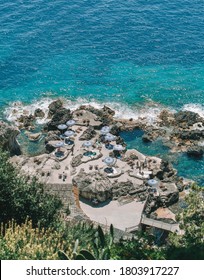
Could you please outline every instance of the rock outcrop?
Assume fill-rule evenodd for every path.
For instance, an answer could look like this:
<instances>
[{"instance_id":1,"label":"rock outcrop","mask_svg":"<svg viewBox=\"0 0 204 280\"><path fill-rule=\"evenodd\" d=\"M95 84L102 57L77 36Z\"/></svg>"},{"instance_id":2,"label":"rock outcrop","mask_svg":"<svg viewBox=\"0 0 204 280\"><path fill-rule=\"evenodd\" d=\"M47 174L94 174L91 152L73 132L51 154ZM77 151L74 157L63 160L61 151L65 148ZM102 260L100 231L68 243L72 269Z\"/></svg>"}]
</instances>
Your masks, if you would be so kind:
<instances>
[{"instance_id":1,"label":"rock outcrop","mask_svg":"<svg viewBox=\"0 0 204 280\"><path fill-rule=\"evenodd\" d=\"M145 210L145 214L149 214L153 211L159 207L161 207L165 208L170 206L178 202L179 198L179 191L175 183L162 183L162 184L158 190L159 193L160 194L155 196L153 193L150 193L147 200Z\"/></svg>"},{"instance_id":2,"label":"rock outcrop","mask_svg":"<svg viewBox=\"0 0 204 280\"><path fill-rule=\"evenodd\" d=\"M23 128L27 130L31 130L34 126L35 117L31 114L30 115L26 116L28 115L21 115L18 119L19 124L20 122L20 128Z\"/></svg>"},{"instance_id":3,"label":"rock outcrop","mask_svg":"<svg viewBox=\"0 0 204 280\"><path fill-rule=\"evenodd\" d=\"M0 121L0 148L2 148L4 150L9 151L11 156L16 155L20 155L21 153L20 145L19 144L16 139L16 138L20 132L17 128L13 127L2 121Z\"/></svg>"},{"instance_id":4,"label":"rock outcrop","mask_svg":"<svg viewBox=\"0 0 204 280\"><path fill-rule=\"evenodd\" d=\"M89 126L83 133L79 139L80 140L91 140L96 134L96 132L92 126Z\"/></svg>"},{"instance_id":5,"label":"rock outcrop","mask_svg":"<svg viewBox=\"0 0 204 280\"><path fill-rule=\"evenodd\" d=\"M28 138L31 142L36 142L41 138L42 134L41 132L37 133L33 133L27 132L26 134Z\"/></svg>"},{"instance_id":6,"label":"rock outcrop","mask_svg":"<svg viewBox=\"0 0 204 280\"><path fill-rule=\"evenodd\" d=\"M167 161L162 160L161 162L160 169L161 170L155 170L155 172L153 172L153 176L154 175L160 180L166 182L174 181L176 179L176 175L177 173L176 169L173 168L172 164L171 164Z\"/></svg>"},{"instance_id":7,"label":"rock outcrop","mask_svg":"<svg viewBox=\"0 0 204 280\"><path fill-rule=\"evenodd\" d=\"M42 109L39 108L35 110L34 115L36 118L44 118L45 116L45 114Z\"/></svg>"},{"instance_id":8,"label":"rock outcrop","mask_svg":"<svg viewBox=\"0 0 204 280\"><path fill-rule=\"evenodd\" d=\"M83 156L84 155L80 154L74 157L73 158L71 162L72 167L76 167L80 165L82 163L81 158L82 160Z\"/></svg>"},{"instance_id":9,"label":"rock outcrop","mask_svg":"<svg viewBox=\"0 0 204 280\"><path fill-rule=\"evenodd\" d=\"M127 181L125 182L114 182L112 185L112 197L113 199L117 199L121 197L122 196L126 196L128 195L138 199L139 200L143 200L143 196L144 197L146 198L147 194L147 188L146 186L136 185L131 181Z\"/></svg>"},{"instance_id":10,"label":"rock outcrop","mask_svg":"<svg viewBox=\"0 0 204 280\"><path fill-rule=\"evenodd\" d=\"M175 204L179 199L179 192L177 186L176 187L175 183L168 183L164 184L164 182L162 186L162 191L158 199L159 203L160 206L164 207L168 207L173 204Z\"/></svg>"},{"instance_id":11,"label":"rock outcrop","mask_svg":"<svg viewBox=\"0 0 204 280\"><path fill-rule=\"evenodd\" d=\"M204 153L204 147L196 146L191 146L193 147L189 147L187 151L187 155L191 157L198 158L202 158Z\"/></svg>"},{"instance_id":12,"label":"rock outcrop","mask_svg":"<svg viewBox=\"0 0 204 280\"><path fill-rule=\"evenodd\" d=\"M103 202L107 200L112 197L112 186L110 181L107 177L102 174L98 172L86 173L82 170L80 170L80 172L73 179L73 185L74 185L78 187L80 196L89 200L96 199L100 202Z\"/></svg>"},{"instance_id":13,"label":"rock outcrop","mask_svg":"<svg viewBox=\"0 0 204 280\"><path fill-rule=\"evenodd\" d=\"M59 108L54 114L51 120L44 126L44 130L47 131L56 130L58 125L60 124L64 124L73 117L70 110L65 108Z\"/></svg>"},{"instance_id":14,"label":"rock outcrop","mask_svg":"<svg viewBox=\"0 0 204 280\"><path fill-rule=\"evenodd\" d=\"M58 110L62 108L63 108L63 104L61 100L59 99L54 101L47 107L49 108L48 117L49 118L51 118L57 111Z\"/></svg>"},{"instance_id":15,"label":"rock outcrop","mask_svg":"<svg viewBox=\"0 0 204 280\"><path fill-rule=\"evenodd\" d=\"M181 111L179 112L174 114L175 121L175 125L183 129L184 129L188 128L192 126L196 123L200 122L204 123L204 120L201 118L199 114L189 111Z\"/></svg>"},{"instance_id":16,"label":"rock outcrop","mask_svg":"<svg viewBox=\"0 0 204 280\"><path fill-rule=\"evenodd\" d=\"M113 123L113 117L115 113L115 111L110 108L106 106L105 106L101 109L93 108L95 107L88 105L89 106L84 105L86 106L80 106L79 110L86 110L91 112L97 116L98 116L100 121L102 121L103 125L108 125Z\"/></svg>"}]
</instances>

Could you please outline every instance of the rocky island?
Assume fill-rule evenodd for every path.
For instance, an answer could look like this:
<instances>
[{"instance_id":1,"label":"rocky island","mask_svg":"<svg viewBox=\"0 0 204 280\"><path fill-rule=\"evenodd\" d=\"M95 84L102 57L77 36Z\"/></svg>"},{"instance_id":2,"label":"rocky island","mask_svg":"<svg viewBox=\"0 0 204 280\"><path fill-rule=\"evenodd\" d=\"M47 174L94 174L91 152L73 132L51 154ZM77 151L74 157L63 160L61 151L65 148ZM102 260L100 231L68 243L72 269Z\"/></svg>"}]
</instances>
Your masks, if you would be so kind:
<instances>
[{"instance_id":1,"label":"rocky island","mask_svg":"<svg viewBox=\"0 0 204 280\"><path fill-rule=\"evenodd\" d=\"M144 130L143 142L151 142L159 139L175 153L182 151L193 157L202 157L204 152L204 119L195 113L184 111L174 113L163 110L154 124L147 123L145 119L118 119L114 117L115 111L105 105L101 110L87 104L72 111L64 107L63 100L55 100L49 106L48 111L44 112L41 108L36 109L34 113L26 112L15 120L16 127L1 122L0 142L3 149L10 151L11 156L10 161L19 168L20 172L32 177L34 176L44 183L47 191L58 195L64 203L64 209L69 208L69 215L64 214L65 220L76 219L87 219L102 224L112 224L117 228L125 232L133 232L141 227L152 226L174 232L181 233L175 219L175 209L185 194L185 189L192 182L178 176L176 171L169 162L163 160L158 157L146 155L135 149L127 149L126 143L120 135L121 131L131 131L135 129L140 129ZM33 156L23 153L17 139L20 130L24 132L29 141L35 143L44 141L44 151L38 155ZM41 130L36 132L36 120L47 119Z\"/></svg>"}]
</instances>

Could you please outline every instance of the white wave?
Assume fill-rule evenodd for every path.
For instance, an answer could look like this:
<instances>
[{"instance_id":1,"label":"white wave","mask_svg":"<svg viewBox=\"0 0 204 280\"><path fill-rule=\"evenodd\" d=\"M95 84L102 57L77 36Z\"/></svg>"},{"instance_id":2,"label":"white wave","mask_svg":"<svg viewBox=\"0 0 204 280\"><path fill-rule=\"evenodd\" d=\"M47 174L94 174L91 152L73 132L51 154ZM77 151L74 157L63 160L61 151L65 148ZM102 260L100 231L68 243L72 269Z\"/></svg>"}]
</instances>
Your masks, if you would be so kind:
<instances>
[{"instance_id":1,"label":"white wave","mask_svg":"<svg viewBox=\"0 0 204 280\"><path fill-rule=\"evenodd\" d=\"M191 104L187 104L183 106L182 110L184 111L187 110L185 111L190 111L196 113L198 113L203 119L204 117L204 106L200 104L196 104L190 103Z\"/></svg>"},{"instance_id":2,"label":"white wave","mask_svg":"<svg viewBox=\"0 0 204 280\"><path fill-rule=\"evenodd\" d=\"M100 102L93 99L89 101L84 98L78 98L75 100L73 100L62 98L61 99L65 108L69 108L72 111L76 109L82 105L90 105L98 109L102 109L104 105L108 106L115 111L115 119L129 119L131 118L135 120L139 119L144 121L152 125L156 124L157 118L160 112L165 108L159 104L156 104L152 102L149 102L143 105L128 106L128 105L124 103L114 102ZM9 106L5 111L5 116L8 121L16 123L18 126L18 118L22 115L27 115L34 114L35 110L38 108L42 109L45 114L45 118L37 118L37 123L40 124L46 123L48 120L48 113L49 109L48 107L51 102L56 99L47 98L43 98L39 100L32 103L33 104L26 105L21 102L15 102L9 105Z\"/></svg>"},{"instance_id":3,"label":"white wave","mask_svg":"<svg viewBox=\"0 0 204 280\"><path fill-rule=\"evenodd\" d=\"M45 117L43 118L37 118L36 122L40 124L46 123L47 121L48 113L49 109L48 108L49 104L53 101L51 98L43 98L43 99L33 102L32 104L26 105L19 101L9 104L9 107L6 108L4 112L5 117L7 120L16 124L18 124L18 118L22 115L27 116L31 114L34 114L35 110L39 108L42 109L45 114Z\"/></svg>"}]
</instances>

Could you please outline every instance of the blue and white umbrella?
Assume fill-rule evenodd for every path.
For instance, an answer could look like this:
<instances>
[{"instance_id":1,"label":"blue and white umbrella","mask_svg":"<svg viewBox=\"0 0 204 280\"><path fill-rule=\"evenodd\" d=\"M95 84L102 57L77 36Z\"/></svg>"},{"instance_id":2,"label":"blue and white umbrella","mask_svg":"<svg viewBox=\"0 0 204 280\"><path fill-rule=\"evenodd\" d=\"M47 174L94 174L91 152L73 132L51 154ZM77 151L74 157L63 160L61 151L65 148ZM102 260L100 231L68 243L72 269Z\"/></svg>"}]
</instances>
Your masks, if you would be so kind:
<instances>
[{"instance_id":1,"label":"blue and white umbrella","mask_svg":"<svg viewBox=\"0 0 204 280\"><path fill-rule=\"evenodd\" d=\"M60 130L64 130L67 129L67 125L65 124L61 124L56 127Z\"/></svg>"},{"instance_id":2,"label":"blue and white umbrella","mask_svg":"<svg viewBox=\"0 0 204 280\"><path fill-rule=\"evenodd\" d=\"M67 137L70 137L74 135L74 131L70 130L67 131L63 134Z\"/></svg>"},{"instance_id":3,"label":"blue and white umbrella","mask_svg":"<svg viewBox=\"0 0 204 280\"><path fill-rule=\"evenodd\" d=\"M148 179L148 185L152 187L154 187L158 185L158 181L154 179L150 179L149 181Z\"/></svg>"},{"instance_id":4,"label":"blue and white umbrella","mask_svg":"<svg viewBox=\"0 0 204 280\"><path fill-rule=\"evenodd\" d=\"M106 141L110 142L115 140L116 138L117 137L110 133L107 133L105 136L105 141Z\"/></svg>"},{"instance_id":5,"label":"blue and white umbrella","mask_svg":"<svg viewBox=\"0 0 204 280\"><path fill-rule=\"evenodd\" d=\"M101 128L100 133L103 135L105 135L110 132L110 127L109 126L105 126Z\"/></svg>"},{"instance_id":6,"label":"blue and white umbrella","mask_svg":"<svg viewBox=\"0 0 204 280\"><path fill-rule=\"evenodd\" d=\"M90 141L86 141L83 143L83 147L84 147L88 148L92 146L94 144Z\"/></svg>"},{"instance_id":7,"label":"blue and white umbrella","mask_svg":"<svg viewBox=\"0 0 204 280\"><path fill-rule=\"evenodd\" d=\"M108 165L113 165L115 163L115 159L112 157L107 157L104 159L104 163L106 163Z\"/></svg>"},{"instance_id":8,"label":"blue and white umbrella","mask_svg":"<svg viewBox=\"0 0 204 280\"><path fill-rule=\"evenodd\" d=\"M72 126L75 125L76 121L72 119L66 122L67 127L68 126Z\"/></svg>"},{"instance_id":9,"label":"blue and white umbrella","mask_svg":"<svg viewBox=\"0 0 204 280\"><path fill-rule=\"evenodd\" d=\"M64 146L64 142L58 142L53 145L55 148L59 148Z\"/></svg>"},{"instance_id":10,"label":"blue and white umbrella","mask_svg":"<svg viewBox=\"0 0 204 280\"><path fill-rule=\"evenodd\" d=\"M118 145L114 145L113 150L117 151L121 151L125 149L121 144L116 144Z\"/></svg>"}]
</instances>

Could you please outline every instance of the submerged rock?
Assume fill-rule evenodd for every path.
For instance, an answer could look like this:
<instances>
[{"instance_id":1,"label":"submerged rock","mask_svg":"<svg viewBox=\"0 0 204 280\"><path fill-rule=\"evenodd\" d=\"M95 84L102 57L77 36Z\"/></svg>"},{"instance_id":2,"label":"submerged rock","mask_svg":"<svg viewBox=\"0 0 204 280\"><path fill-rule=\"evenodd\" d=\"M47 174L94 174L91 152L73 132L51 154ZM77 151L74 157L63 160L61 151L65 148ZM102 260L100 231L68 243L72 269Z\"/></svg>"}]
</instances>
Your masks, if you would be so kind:
<instances>
[{"instance_id":1,"label":"submerged rock","mask_svg":"<svg viewBox=\"0 0 204 280\"><path fill-rule=\"evenodd\" d=\"M201 158L203 156L204 152L204 148L199 146L193 146L189 148L188 147L187 154L188 156L196 158Z\"/></svg>"},{"instance_id":2,"label":"submerged rock","mask_svg":"<svg viewBox=\"0 0 204 280\"><path fill-rule=\"evenodd\" d=\"M143 142L148 143L153 141L152 135L148 134L149 133L145 133L142 137Z\"/></svg>"}]
</instances>

